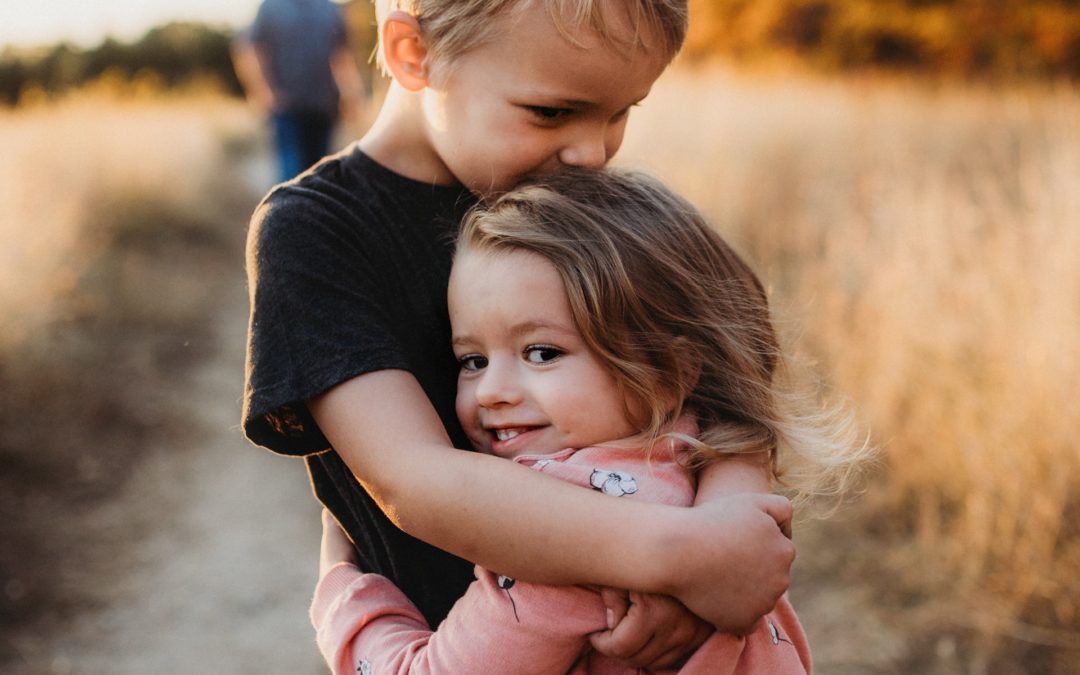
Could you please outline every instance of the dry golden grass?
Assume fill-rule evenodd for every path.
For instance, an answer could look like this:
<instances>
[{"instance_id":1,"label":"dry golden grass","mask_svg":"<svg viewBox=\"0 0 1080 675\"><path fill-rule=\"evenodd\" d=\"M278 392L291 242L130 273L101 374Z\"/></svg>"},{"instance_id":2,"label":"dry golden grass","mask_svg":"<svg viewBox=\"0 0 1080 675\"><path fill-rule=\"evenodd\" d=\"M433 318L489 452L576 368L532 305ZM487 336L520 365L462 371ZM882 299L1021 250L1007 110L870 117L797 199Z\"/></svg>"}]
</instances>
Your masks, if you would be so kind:
<instances>
[{"instance_id":1,"label":"dry golden grass","mask_svg":"<svg viewBox=\"0 0 1080 675\"><path fill-rule=\"evenodd\" d=\"M884 646L863 634L879 652L876 657L836 646L867 631L866 619L849 606L845 635L815 633L815 617L806 617L826 672L1080 672L1080 452L1080 92L1074 87L933 90L910 83L773 77L749 79L721 71L675 72L666 75L634 118L622 157L625 164L649 167L692 199L754 260L772 290L775 305L837 390L855 400L886 456L882 472L844 523L809 527L801 564L811 579L869 591L861 605L904 625L896 641Z\"/></svg>"},{"instance_id":2,"label":"dry golden grass","mask_svg":"<svg viewBox=\"0 0 1080 675\"><path fill-rule=\"evenodd\" d=\"M147 97L137 85L120 89L102 81L96 86L56 102L43 101L0 112L0 202L5 208L0 233L6 243L0 250L0 307L6 318L0 331L0 348L24 341L46 322L57 319L56 300L69 297L85 273L89 262L102 253L117 227L167 231L167 225L154 221L165 213L180 214L189 223L213 218L222 204L211 196L221 192L222 146L251 135L251 117L242 106L209 93L167 97Z\"/></svg>"},{"instance_id":3,"label":"dry golden grass","mask_svg":"<svg viewBox=\"0 0 1080 675\"><path fill-rule=\"evenodd\" d=\"M115 600L107 594L131 563L121 555L125 542L141 535L120 529L121 517L94 518L94 506L114 498L137 464L159 451L161 438L182 439L198 432L180 395L194 361L212 354L215 311L222 287L242 283L242 246L246 220L258 196L236 173L236 150L254 136L254 121L239 103L205 95L149 99L100 88L59 101L0 111L0 198L2 208L0 261L0 485L0 672L9 664L22 664L30 672L45 672L32 664L51 657L36 652L51 636L71 630L70 617Z\"/></svg>"}]
</instances>

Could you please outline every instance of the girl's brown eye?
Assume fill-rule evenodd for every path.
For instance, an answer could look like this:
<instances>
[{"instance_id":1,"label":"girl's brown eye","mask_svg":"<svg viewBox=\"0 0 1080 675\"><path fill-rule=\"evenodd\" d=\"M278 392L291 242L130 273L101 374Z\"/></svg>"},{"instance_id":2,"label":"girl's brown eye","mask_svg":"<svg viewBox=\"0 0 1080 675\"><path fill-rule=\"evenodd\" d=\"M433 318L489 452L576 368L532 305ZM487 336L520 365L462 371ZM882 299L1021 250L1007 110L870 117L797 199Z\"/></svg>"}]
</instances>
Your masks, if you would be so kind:
<instances>
[{"instance_id":1,"label":"girl's brown eye","mask_svg":"<svg viewBox=\"0 0 1080 675\"><path fill-rule=\"evenodd\" d=\"M481 370L486 367L488 363L488 359L484 356L473 354L463 356L458 359L460 370L473 372Z\"/></svg>"},{"instance_id":2,"label":"girl's brown eye","mask_svg":"<svg viewBox=\"0 0 1080 675\"><path fill-rule=\"evenodd\" d=\"M556 347L539 345L541 346L531 346L525 350L524 356L527 361L531 363L540 364L547 363L556 359L564 353Z\"/></svg>"}]
</instances>

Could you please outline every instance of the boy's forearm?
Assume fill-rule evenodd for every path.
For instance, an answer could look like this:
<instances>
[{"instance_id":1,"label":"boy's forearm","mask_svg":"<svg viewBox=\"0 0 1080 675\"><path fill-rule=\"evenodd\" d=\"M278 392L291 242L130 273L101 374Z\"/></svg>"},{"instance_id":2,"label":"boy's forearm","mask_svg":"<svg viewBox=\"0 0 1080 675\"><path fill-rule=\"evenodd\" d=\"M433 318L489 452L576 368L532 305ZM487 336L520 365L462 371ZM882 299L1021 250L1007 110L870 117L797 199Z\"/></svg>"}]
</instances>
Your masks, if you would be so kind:
<instances>
[{"instance_id":1,"label":"boy's forearm","mask_svg":"<svg viewBox=\"0 0 1080 675\"><path fill-rule=\"evenodd\" d=\"M663 543L674 532L680 509L614 499L549 478L507 460L469 452L454 451L434 410L411 375L400 371L380 371L349 381L309 404L314 416L333 446L394 523L415 537L508 576L536 582L560 584L593 583L651 592L663 591L664 576L671 573ZM627 541L638 545L633 556L626 556Z\"/></svg>"},{"instance_id":2,"label":"boy's forearm","mask_svg":"<svg viewBox=\"0 0 1080 675\"><path fill-rule=\"evenodd\" d=\"M458 452L442 461L434 462L419 476L413 471L408 496L393 501L400 514L400 525L410 534L467 559L511 577L545 584L597 584L649 591L655 591L658 582L649 576L646 560L626 555L626 543L643 539L650 533L663 530L666 519L657 511L672 508L626 500L617 500L558 481L506 460L480 454ZM643 546L642 555L649 551L663 553L662 546ZM448 454L445 449L432 449L430 456Z\"/></svg>"}]
</instances>

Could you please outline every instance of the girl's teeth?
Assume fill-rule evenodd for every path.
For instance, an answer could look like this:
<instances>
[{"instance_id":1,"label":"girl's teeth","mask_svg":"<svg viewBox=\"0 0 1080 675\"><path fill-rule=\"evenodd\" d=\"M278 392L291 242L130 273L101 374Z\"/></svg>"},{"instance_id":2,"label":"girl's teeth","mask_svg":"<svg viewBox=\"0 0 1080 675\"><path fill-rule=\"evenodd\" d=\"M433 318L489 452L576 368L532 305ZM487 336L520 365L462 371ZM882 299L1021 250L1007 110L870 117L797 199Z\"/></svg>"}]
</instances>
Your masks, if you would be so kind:
<instances>
[{"instance_id":1,"label":"girl's teeth","mask_svg":"<svg viewBox=\"0 0 1080 675\"><path fill-rule=\"evenodd\" d=\"M500 429L496 431L496 436L498 440L502 441L506 441L512 439L519 435L519 431L513 430Z\"/></svg>"}]
</instances>

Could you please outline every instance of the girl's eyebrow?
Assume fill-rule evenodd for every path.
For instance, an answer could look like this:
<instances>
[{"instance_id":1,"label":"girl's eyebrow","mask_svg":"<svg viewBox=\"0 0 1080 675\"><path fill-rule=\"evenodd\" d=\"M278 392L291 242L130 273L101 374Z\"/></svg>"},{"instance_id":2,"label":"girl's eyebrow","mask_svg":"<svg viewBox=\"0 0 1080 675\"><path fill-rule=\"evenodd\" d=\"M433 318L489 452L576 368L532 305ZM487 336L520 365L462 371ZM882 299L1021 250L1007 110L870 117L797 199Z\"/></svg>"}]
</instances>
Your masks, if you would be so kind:
<instances>
[{"instance_id":1,"label":"girl's eyebrow","mask_svg":"<svg viewBox=\"0 0 1080 675\"><path fill-rule=\"evenodd\" d=\"M530 333L539 330L547 330L570 334L577 334L576 329L567 326L561 323L543 320L530 320L514 325L511 329L511 333L516 336Z\"/></svg>"},{"instance_id":2,"label":"girl's eyebrow","mask_svg":"<svg viewBox=\"0 0 1080 675\"><path fill-rule=\"evenodd\" d=\"M511 335L517 337L541 330L556 332L566 335L577 336L578 332L575 327L556 322L536 319L538 320L532 320L524 321L514 325L510 329ZM457 346L462 346L471 344L475 341L471 335L465 334L461 334L452 336L452 345Z\"/></svg>"}]
</instances>

